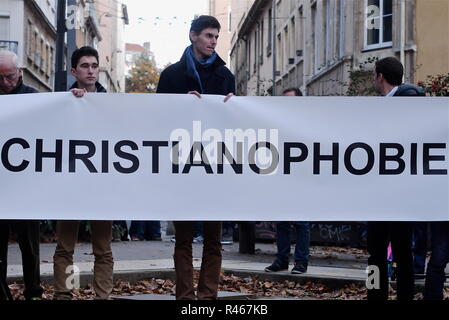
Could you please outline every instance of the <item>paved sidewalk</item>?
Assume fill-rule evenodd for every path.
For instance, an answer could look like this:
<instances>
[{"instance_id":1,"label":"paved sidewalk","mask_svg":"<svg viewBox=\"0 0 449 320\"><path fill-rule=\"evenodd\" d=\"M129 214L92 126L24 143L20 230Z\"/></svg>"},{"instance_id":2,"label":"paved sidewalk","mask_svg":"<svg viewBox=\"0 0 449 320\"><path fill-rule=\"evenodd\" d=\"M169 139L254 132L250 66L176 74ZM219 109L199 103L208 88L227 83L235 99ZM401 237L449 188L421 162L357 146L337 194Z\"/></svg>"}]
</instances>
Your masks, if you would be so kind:
<instances>
[{"instance_id":1,"label":"paved sidewalk","mask_svg":"<svg viewBox=\"0 0 449 320\"><path fill-rule=\"evenodd\" d=\"M238 254L238 242L232 245L223 245L223 259L222 268L224 272L242 277L256 276L260 279L275 280L287 280L300 282L317 281L324 283L331 288L340 288L347 284L364 284L366 277L365 270L367 263L367 255L359 250L343 250L338 248L318 247L311 247L311 258L307 273L299 275L294 275L287 271L272 273L263 272L265 268L275 259L276 247L274 243L256 243L256 255ZM164 236L162 241L113 242L114 268L114 276L115 280L135 281L152 278L160 278L175 279L173 259L174 243L170 241L171 237ZM94 258L90 243L81 243L75 249L74 260L80 271L82 285L91 282ZM17 244L11 244L9 248L8 261L8 282L21 282L22 275L21 254ZM52 283L53 279L53 256L56 244L41 244L41 273L43 282ZM201 262L202 244L193 244L194 267L199 267ZM416 281L417 287L422 287L423 280Z\"/></svg>"}]
</instances>

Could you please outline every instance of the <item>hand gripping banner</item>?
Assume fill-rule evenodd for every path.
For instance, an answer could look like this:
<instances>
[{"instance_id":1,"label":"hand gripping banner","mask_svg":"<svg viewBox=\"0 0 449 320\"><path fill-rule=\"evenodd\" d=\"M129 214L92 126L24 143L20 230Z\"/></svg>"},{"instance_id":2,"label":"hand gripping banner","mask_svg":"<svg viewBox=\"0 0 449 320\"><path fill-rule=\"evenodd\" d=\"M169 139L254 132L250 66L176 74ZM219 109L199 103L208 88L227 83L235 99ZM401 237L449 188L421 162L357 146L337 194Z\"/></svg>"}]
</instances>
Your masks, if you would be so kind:
<instances>
[{"instance_id":1,"label":"hand gripping banner","mask_svg":"<svg viewBox=\"0 0 449 320\"><path fill-rule=\"evenodd\" d=\"M192 95L134 94L88 94L82 98L74 98L70 92L0 96L0 219L165 220L300 221L428 221L449 220L448 167L449 100L445 98L327 97L234 97L224 104L222 96L204 96L200 99Z\"/></svg>"}]
</instances>

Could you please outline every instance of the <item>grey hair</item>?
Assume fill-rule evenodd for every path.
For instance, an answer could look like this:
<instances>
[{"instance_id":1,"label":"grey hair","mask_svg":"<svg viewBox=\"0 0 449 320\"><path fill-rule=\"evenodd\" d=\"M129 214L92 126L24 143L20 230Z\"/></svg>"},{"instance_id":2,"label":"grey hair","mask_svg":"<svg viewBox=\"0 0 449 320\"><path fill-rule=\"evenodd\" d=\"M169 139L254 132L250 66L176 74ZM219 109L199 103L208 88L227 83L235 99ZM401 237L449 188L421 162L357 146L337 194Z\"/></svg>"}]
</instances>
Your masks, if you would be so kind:
<instances>
[{"instance_id":1,"label":"grey hair","mask_svg":"<svg viewBox=\"0 0 449 320\"><path fill-rule=\"evenodd\" d=\"M18 61L19 60L17 54L11 51L7 50L0 50L0 61L7 59L10 59L13 64L14 64L15 68L19 68Z\"/></svg>"}]
</instances>

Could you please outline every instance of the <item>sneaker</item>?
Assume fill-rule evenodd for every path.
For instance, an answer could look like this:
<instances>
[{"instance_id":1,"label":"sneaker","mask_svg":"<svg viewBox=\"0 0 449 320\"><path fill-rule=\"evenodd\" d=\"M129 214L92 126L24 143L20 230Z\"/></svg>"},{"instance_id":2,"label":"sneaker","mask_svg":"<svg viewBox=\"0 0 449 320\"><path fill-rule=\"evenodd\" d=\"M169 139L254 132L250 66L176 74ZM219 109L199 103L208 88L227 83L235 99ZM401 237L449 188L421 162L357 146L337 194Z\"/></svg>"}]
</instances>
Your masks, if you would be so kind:
<instances>
[{"instance_id":1,"label":"sneaker","mask_svg":"<svg viewBox=\"0 0 449 320\"><path fill-rule=\"evenodd\" d=\"M265 268L265 272L276 272L281 271L288 270L288 265L282 266L276 261L269 266Z\"/></svg>"},{"instance_id":2,"label":"sneaker","mask_svg":"<svg viewBox=\"0 0 449 320\"><path fill-rule=\"evenodd\" d=\"M223 235L222 237L221 244L224 245L232 245L233 243L233 239L232 235Z\"/></svg>"},{"instance_id":3,"label":"sneaker","mask_svg":"<svg viewBox=\"0 0 449 320\"><path fill-rule=\"evenodd\" d=\"M174 237L172 238L171 239L170 241L173 243L176 243L176 238Z\"/></svg>"},{"instance_id":4,"label":"sneaker","mask_svg":"<svg viewBox=\"0 0 449 320\"><path fill-rule=\"evenodd\" d=\"M307 265L305 265L301 263L295 263L295 264L292 270L291 271L292 274L299 274L306 273L307 271Z\"/></svg>"},{"instance_id":5,"label":"sneaker","mask_svg":"<svg viewBox=\"0 0 449 320\"><path fill-rule=\"evenodd\" d=\"M200 236L195 237L192 242L195 243L202 243L204 239L203 236L200 235Z\"/></svg>"}]
</instances>

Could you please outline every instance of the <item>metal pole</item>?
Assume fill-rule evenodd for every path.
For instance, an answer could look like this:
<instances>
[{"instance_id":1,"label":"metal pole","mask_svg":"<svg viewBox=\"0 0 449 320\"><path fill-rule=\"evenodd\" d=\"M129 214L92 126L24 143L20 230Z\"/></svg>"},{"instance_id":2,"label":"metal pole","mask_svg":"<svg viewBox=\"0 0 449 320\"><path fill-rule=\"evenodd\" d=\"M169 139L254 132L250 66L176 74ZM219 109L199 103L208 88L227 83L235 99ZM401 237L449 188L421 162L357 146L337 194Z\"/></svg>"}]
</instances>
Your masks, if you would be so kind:
<instances>
[{"instance_id":1,"label":"metal pole","mask_svg":"<svg viewBox=\"0 0 449 320\"><path fill-rule=\"evenodd\" d=\"M401 20L400 44L400 60L404 68L403 79L404 79L406 75L405 68L406 67L405 62L405 36L406 30L405 15L405 0L401 0L400 6Z\"/></svg>"},{"instance_id":2,"label":"metal pole","mask_svg":"<svg viewBox=\"0 0 449 320\"><path fill-rule=\"evenodd\" d=\"M66 12L66 0L58 0L57 7L57 32L56 49L55 82L55 92L67 91L66 76L66 72L64 69L64 44L66 28L65 18Z\"/></svg>"},{"instance_id":3,"label":"metal pole","mask_svg":"<svg viewBox=\"0 0 449 320\"><path fill-rule=\"evenodd\" d=\"M272 92L272 96L276 96L276 0L272 0L272 47L273 67L273 76L272 74L273 79Z\"/></svg>"},{"instance_id":4,"label":"metal pole","mask_svg":"<svg viewBox=\"0 0 449 320\"><path fill-rule=\"evenodd\" d=\"M72 27L67 30L67 82L67 86L66 90L76 81L70 72L68 72L71 68L71 57L73 53L76 49L77 48L76 44L76 40L77 16L76 18L77 10L77 0L67 0L68 2L68 11L75 15L74 18L75 18L75 22Z\"/></svg>"}]
</instances>

